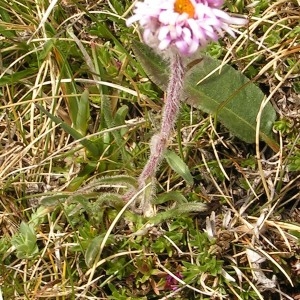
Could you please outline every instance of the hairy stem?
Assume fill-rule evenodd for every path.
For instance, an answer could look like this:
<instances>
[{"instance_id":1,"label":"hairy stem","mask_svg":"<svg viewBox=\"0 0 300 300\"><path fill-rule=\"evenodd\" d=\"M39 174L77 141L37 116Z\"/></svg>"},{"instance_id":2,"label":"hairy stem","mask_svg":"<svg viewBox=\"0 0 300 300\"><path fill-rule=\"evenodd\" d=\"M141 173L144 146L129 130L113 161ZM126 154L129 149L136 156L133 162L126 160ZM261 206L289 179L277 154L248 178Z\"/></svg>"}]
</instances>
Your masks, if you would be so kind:
<instances>
[{"instance_id":1,"label":"hairy stem","mask_svg":"<svg viewBox=\"0 0 300 300\"><path fill-rule=\"evenodd\" d=\"M141 189L149 180L154 178L159 165L163 158L164 153L167 147L167 143L170 137L177 118L180 106L180 97L183 84L184 69L181 58L178 54L173 54L170 59L170 73L171 71L167 92L167 96L163 112L161 126L159 133L155 134L152 138L150 146L150 155L148 161L145 166L138 180Z\"/></svg>"}]
</instances>

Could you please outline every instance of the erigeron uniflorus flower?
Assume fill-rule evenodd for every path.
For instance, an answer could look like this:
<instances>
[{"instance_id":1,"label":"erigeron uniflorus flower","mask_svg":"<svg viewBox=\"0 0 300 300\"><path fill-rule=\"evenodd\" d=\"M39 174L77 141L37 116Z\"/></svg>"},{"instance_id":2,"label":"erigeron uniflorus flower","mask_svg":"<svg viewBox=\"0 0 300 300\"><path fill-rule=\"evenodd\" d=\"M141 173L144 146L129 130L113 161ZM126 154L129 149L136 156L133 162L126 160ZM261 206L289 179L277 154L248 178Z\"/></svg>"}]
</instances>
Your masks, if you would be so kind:
<instances>
[{"instance_id":1,"label":"erigeron uniflorus flower","mask_svg":"<svg viewBox=\"0 0 300 300\"><path fill-rule=\"evenodd\" d=\"M232 17L220 9L223 4L224 0L144 0L143 2L139 1L135 4L134 13L127 21L128 26L137 21L143 29L143 37L145 42L151 46L155 43L161 51L169 47L176 49L183 55L189 55L193 53L200 47L204 47L211 41L215 41L226 32L235 37L234 33L230 25L243 25L247 23L245 19L236 17Z\"/></svg>"}]
</instances>

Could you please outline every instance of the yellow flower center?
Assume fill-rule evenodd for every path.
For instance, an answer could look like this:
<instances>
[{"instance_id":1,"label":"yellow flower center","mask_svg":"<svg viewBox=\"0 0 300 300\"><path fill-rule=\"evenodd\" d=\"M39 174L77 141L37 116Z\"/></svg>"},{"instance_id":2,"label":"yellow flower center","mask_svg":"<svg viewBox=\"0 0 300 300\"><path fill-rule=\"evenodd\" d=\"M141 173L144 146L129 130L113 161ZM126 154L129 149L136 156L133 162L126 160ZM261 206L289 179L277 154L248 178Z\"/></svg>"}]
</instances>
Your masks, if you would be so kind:
<instances>
[{"instance_id":1,"label":"yellow flower center","mask_svg":"<svg viewBox=\"0 0 300 300\"><path fill-rule=\"evenodd\" d=\"M195 14L195 9L193 5L190 0L176 0L174 6L174 11L180 14L185 13L187 13L191 19L192 18L193 18Z\"/></svg>"}]
</instances>

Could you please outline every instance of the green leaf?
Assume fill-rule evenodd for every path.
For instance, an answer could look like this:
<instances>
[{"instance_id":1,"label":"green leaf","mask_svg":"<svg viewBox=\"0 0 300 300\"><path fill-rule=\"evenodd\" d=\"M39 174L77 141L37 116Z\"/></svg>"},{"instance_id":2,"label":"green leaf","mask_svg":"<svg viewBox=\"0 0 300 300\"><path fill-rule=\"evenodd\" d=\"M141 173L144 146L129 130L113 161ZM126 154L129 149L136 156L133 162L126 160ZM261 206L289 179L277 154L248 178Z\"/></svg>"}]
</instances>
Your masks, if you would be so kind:
<instances>
[{"instance_id":1,"label":"green leaf","mask_svg":"<svg viewBox=\"0 0 300 300\"><path fill-rule=\"evenodd\" d=\"M29 77L34 74L36 74L37 70L36 68L26 68L28 69L24 70L12 73L12 74L5 75L1 77L0 78L0 87L4 86L8 84L12 85L20 82L27 79Z\"/></svg>"},{"instance_id":2,"label":"green leaf","mask_svg":"<svg viewBox=\"0 0 300 300\"><path fill-rule=\"evenodd\" d=\"M261 90L244 75L228 65L224 65L220 68L222 62L205 55L201 53L201 58L193 61L186 61L187 67L183 92L183 98L190 104L197 107L207 113L215 114L216 118L229 129L232 134L249 143L255 142L256 132L256 120L264 95ZM144 68L150 79L162 89L166 90L169 74L168 64L150 48L146 45L135 41L133 44L133 49L136 56ZM260 137L268 143L270 147L275 148L278 146L272 139L272 127L276 118L276 114L274 109L269 102L265 107L262 114L260 122ZM209 73L213 73L208 78L204 79ZM219 67L222 71L217 71Z\"/></svg>"},{"instance_id":3,"label":"green leaf","mask_svg":"<svg viewBox=\"0 0 300 300\"><path fill-rule=\"evenodd\" d=\"M156 205L165 203L169 201L173 201L177 203L186 203L188 202L186 198L178 191L171 191L166 193L158 195L157 196L153 201L154 201Z\"/></svg>"},{"instance_id":4,"label":"green leaf","mask_svg":"<svg viewBox=\"0 0 300 300\"><path fill-rule=\"evenodd\" d=\"M82 94L80 100L78 104L78 111L74 121L74 128L78 131L83 135L85 135L87 131L88 127L88 122L90 118L90 114L89 97L89 91L86 89Z\"/></svg>"},{"instance_id":5,"label":"green leaf","mask_svg":"<svg viewBox=\"0 0 300 300\"><path fill-rule=\"evenodd\" d=\"M100 155L100 151L96 145L91 141L86 138L80 133L76 130L64 122L59 118L55 116L48 112L45 108L38 104L35 105L54 122L59 125L69 134L75 139L80 139L80 143L90 152L93 157L98 158Z\"/></svg>"},{"instance_id":6,"label":"green leaf","mask_svg":"<svg viewBox=\"0 0 300 300\"><path fill-rule=\"evenodd\" d=\"M14 236L13 237L11 241L12 245L16 248L16 254L18 258L22 259L26 259L34 257L38 252L39 251L38 247L36 243L37 241L36 234L35 232L32 224L28 224L24 222L23 221L20 225L19 233Z\"/></svg>"},{"instance_id":7,"label":"green leaf","mask_svg":"<svg viewBox=\"0 0 300 300\"><path fill-rule=\"evenodd\" d=\"M166 160L172 169L182 177L189 185L193 185L194 181L192 176L187 165L185 163L178 155L173 152L169 151L166 151L165 156Z\"/></svg>"},{"instance_id":8,"label":"green leaf","mask_svg":"<svg viewBox=\"0 0 300 300\"><path fill-rule=\"evenodd\" d=\"M49 214L49 210L48 208L43 206L39 206L33 214L31 215L30 222L34 228L38 227L40 225L44 222L45 218L46 215Z\"/></svg>"},{"instance_id":9,"label":"green leaf","mask_svg":"<svg viewBox=\"0 0 300 300\"><path fill-rule=\"evenodd\" d=\"M56 60L60 73L60 78L68 78L73 79L74 75L68 59L68 55L70 55L71 49L70 45L63 42L62 44L57 42L53 48L53 53L55 56ZM69 113L72 123L74 124L77 117L79 106L80 101L80 97L77 96L79 87L75 83L72 79L71 82L61 82L60 85L63 92L66 98ZM47 47L43 50L47 51Z\"/></svg>"},{"instance_id":10,"label":"green leaf","mask_svg":"<svg viewBox=\"0 0 300 300\"><path fill-rule=\"evenodd\" d=\"M156 215L153 217L149 219L149 223L155 225L164 222L169 219L173 219L184 214L188 214L192 212L202 212L207 210L207 205L203 203L191 202L187 203L178 205L174 208L164 211L160 212ZM172 224L174 225L174 221ZM182 225L181 228L183 228Z\"/></svg>"},{"instance_id":11,"label":"green leaf","mask_svg":"<svg viewBox=\"0 0 300 300\"><path fill-rule=\"evenodd\" d=\"M41 198L40 203L40 205L47 207L55 206L60 204L64 202L68 199L69 195L57 194L58 195L54 195Z\"/></svg>"},{"instance_id":12,"label":"green leaf","mask_svg":"<svg viewBox=\"0 0 300 300\"><path fill-rule=\"evenodd\" d=\"M198 212L202 212L207 210L208 208L206 204L205 203L195 202L189 202L185 204L181 204L176 207L177 212L178 210L178 215L185 214L183 213Z\"/></svg>"},{"instance_id":13,"label":"green leaf","mask_svg":"<svg viewBox=\"0 0 300 300\"><path fill-rule=\"evenodd\" d=\"M130 188L135 189L137 188L137 182L136 178L130 176L122 175L117 175L115 176L110 176L104 177L94 180L89 184L88 183L87 187L90 186L93 188L96 187L101 187L101 185L110 185L113 187L114 185L118 186L123 185L130 189Z\"/></svg>"},{"instance_id":14,"label":"green leaf","mask_svg":"<svg viewBox=\"0 0 300 300\"><path fill-rule=\"evenodd\" d=\"M85 253L85 261L87 266L90 267L94 264L95 260L97 257L99 253L100 246L103 239L103 235L102 235L95 237L90 243Z\"/></svg>"},{"instance_id":15,"label":"green leaf","mask_svg":"<svg viewBox=\"0 0 300 300\"><path fill-rule=\"evenodd\" d=\"M68 191L74 191L78 189L85 180L91 176L91 172L92 174L96 169L97 165L92 162L89 162L88 164L83 167L83 168L75 178L73 179L72 180L66 189Z\"/></svg>"},{"instance_id":16,"label":"green leaf","mask_svg":"<svg viewBox=\"0 0 300 300\"><path fill-rule=\"evenodd\" d=\"M96 261L99 254L100 247L103 240L103 238L105 234L102 234L92 239L86 250L85 255L85 260L86 264L88 267L92 267L92 266L95 262ZM113 242L113 238L114 237L110 236L109 237L106 242L108 243L106 244L112 244Z\"/></svg>"},{"instance_id":17,"label":"green leaf","mask_svg":"<svg viewBox=\"0 0 300 300\"><path fill-rule=\"evenodd\" d=\"M16 35L14 31L12 30L8 30L6 26L4 26L0 25L0 34L7 38L14 38Z\"/></svg>"},{"instance_id":18,"label":"green leaf","mask_svg":"<svg viewBox=\"0 0 300 300\"><path fill-rule=\"evenodd\" d=\"M84 196L80 194L79 195L75 195L71 198L72 200L71 204L72 203L78 203L79 205L86 213L91 214L93 213L92 208L92 206L88 199ZM72 210L68 212L68 216L71 217L74 213L75 210ZM76 210L77 208L79 206L76 206Z\"/></svg>"},{"instance_id":19,"label":"green leaf","mask_svg":"<svg viewBox=\"0 0 300 300\"><path fill-rule=\"evenodd\" d=\"M132 47L135 55L138 60L144 69L148 77L157 85L163 90L166 91L167 86L169 79L169 69L167 61L166 61L152 50L149 46L137 41L133 41Z\"/></svg>"},{"instance_id":20,"label":"green leaf","mask_svg":"<svg viewBox=\"0 0 300 300\"><path fill-rule=\"evenodd\" d=\"M127 105L122 105L117 111L115 115L115 124L118 126L124 125L125 123L126 118L128 115L128 113L129 109ZM123 137L126 133L127 133L129 129L127 128L122 128L120 132Z\"/></svg>"},{"instance_id":21,"label":"green leaf","mask_svg":"<svg viewBox=\"0 0 300 300\"><path fill-rule=\"evenodd\" d=\"M42 50L38 52L38 56L37 60L39 61L43 61L43 60L47 59L47 57L53 49L53 47L54 47L56 43L55 44L55 40L51 39L49 40L43 45L43 49Z\"/></svg>"}]
</instances>

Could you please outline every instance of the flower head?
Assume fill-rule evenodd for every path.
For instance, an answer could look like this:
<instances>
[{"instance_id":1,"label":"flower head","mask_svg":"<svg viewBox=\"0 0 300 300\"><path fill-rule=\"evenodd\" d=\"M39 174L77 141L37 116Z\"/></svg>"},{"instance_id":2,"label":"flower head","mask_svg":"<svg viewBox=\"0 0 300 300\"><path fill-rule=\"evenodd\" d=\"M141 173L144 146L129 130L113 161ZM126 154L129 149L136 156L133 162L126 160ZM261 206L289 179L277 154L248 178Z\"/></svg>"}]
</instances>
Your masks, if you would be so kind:
<instances>
[{"instance_id":1,"label":"flower head","mask_svg":"<svg viewBox=\"0 0 300 300\"><path fill-rule=\"evenodd\" d=\"M247 21L242 18L232 17L220 9L224 1L222 0L144 0L143 2L138 1L135 6L133 15L127 21L128 26L137 21L144 30L143 36L145 42L151 46L154 44L161 50L171 47L177 49L181 54L186 55L192 54L200 47L206 46L208 42L218 40L219 36L222 36L225 31L234 37L234 32L229 26L233 24L240 25L244 25Z\"/></svg>"}]
</instances>

